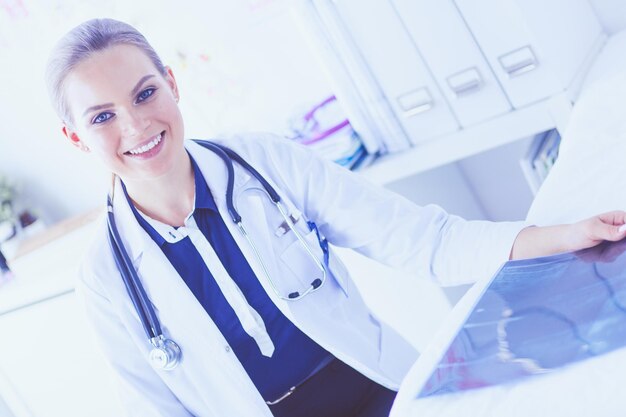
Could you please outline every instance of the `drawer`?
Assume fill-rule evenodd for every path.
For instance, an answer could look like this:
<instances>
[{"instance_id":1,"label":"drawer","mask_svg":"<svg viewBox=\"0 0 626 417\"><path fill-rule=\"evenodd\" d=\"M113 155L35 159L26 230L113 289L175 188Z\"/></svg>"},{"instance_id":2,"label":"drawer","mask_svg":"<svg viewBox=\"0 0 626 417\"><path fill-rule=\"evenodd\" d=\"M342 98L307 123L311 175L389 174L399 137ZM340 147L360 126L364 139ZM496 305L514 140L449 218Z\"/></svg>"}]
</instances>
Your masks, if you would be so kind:
<instances>
[{"instance_id":1,"label":"drawer","mask_svg":"<svg viewBox=\"0 0 626 417\"><path fill-rule=\"evenodd\" d=\"M412 40L390 2L377 0L336 0L335 5L353 40L379 84L397 117L412 143L419 143L440 135L459 129L459 124L450 110L438 86L418 52Z\"/></svg>"},{"instance_id":2,"label":"drawer","mask_svg":"<svg viewBox=\"0 0 626 417\"><path fill-rule=\"evenodd\" d=\"M462 126L472 125L510 111L512 107L476 43L452 0L392 0L397 12L421 55L431 70L451 108Z\"/></svg>"},{"instance_id":3,"label":"drawer","mask_svg":"<svg viewBox=\"0 0 626 417\"><path fill-rule=\"evenodd\" d=\"M562 91L568 87L599 39L603 36L603 31L593 11L586 0L455 0L455 3L514 107L521 107Z\"/></svg>"}]
</instances>

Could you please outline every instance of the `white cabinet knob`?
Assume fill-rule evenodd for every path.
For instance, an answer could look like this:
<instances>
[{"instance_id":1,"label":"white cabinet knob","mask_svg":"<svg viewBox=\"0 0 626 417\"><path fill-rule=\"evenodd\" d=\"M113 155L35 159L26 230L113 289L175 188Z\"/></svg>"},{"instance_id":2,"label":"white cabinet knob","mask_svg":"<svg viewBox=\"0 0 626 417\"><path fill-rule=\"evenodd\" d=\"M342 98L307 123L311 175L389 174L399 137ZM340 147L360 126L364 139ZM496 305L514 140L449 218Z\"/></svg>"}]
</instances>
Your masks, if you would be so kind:
<instances>
[{"instance_id":1,"label":"white cabinet knob","mask_svg":"<svg viewBox=\"0 0 626 417\"><path fill-rule=\"evenodd\" d=\"M409 117L425 112L433 108L434 104L434 101L432 96L426 87L423 87L398 96L397 100L404 114L404 116Z\"/></svg>"},{"instance_id":2,"label":"white cabinet knob","mask_svg":"<svg viewBox=\"0 0 626 417\"><path fill-rule=\"evenodd\" d=\"M538 67L538 61L530 45L525 46L498 57L500 64L510 78L524 74L533 70Z\"/></svg>"},{"instance_id":3,"label":"white cabinet knob","mask_svg":"<svg viewBox=\"0 0 626 417\"><path fill-rule=\"evenodd\" d=\"M476 67L472 67L447 77L446 81L448 85L458 98L459 97L476 91L480 89L483 83L483 81L480 73Z\"/></svg>"}]
</instances>

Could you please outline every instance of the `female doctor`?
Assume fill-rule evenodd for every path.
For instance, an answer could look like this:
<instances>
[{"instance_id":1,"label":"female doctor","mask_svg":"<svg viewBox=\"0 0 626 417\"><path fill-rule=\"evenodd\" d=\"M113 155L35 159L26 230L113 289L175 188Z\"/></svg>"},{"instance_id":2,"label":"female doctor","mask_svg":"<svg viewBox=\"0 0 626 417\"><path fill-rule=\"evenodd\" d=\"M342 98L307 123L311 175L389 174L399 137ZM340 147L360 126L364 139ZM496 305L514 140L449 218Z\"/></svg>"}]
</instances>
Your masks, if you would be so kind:
<instances>
[{"instance_id":1,"label":"female doctor","mask_svg":"<svg viewBox=\"0 0 626 417\"><path fill-rule=\"evenodd\" d=\"M522 222L500 223L462 220L435 206L419 207L393 193L374 186L339 166L316 158L309 150L268 134L247 134L213 141L228 148L184 140L183 120L178 105L180 95L175 78L141 34L125 23L105 18L84 22L64 36L51 55L46 75L53 103L63 123L63 133L75 147L98 158L113 174L107 219L82 264L79 289L102 348L116 374L124 406L132 416L387 416L401 380L418 354L403 338L371 314L349 275L325 243L351 248L376 260L447 285L468 282L494 273L505 260L539 256L593 246L604 240L622 239L625 212L610 212L570 225L534 228ZM281 199L277 206L273 192L263 184L264 179ZM245 161L259 173L245 168Z\"/></svg>"}]
</instances>

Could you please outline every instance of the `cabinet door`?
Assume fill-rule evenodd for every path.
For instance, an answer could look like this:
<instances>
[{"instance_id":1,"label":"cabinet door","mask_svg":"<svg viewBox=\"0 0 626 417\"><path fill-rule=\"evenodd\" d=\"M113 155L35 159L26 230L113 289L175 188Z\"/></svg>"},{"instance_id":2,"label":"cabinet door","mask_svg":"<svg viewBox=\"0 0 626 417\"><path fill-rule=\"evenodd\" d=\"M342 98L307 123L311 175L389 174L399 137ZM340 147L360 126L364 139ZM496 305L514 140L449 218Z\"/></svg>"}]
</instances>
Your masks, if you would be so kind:
<instances>
[{"instance_id":1,"label":"cabinet door","mask_svg":"<svg viewBox=\"0 0 626 417\"><path fill-rule=\"evenodd\" d=\"M449 104L462 126L468 126L488 119L511 110L511 106L459 13L452 0L392 0L395 7L423 58L430 68Z\"/></svg>"},{"instance_id":2,"label":"cabinet door","mask_svg":"<svg viewBox=\"0 0 626 417\"><path fill-rule=\"evenodd\" d=\"M449 108L424 62L419 55L410 37L390 2L378 0L335 0L335 6L364 58L380 85L399 120L412 142L417 143L427 140L433 137L458 130L459 125Z\"/></svg>"},{"instance_id":3,"label":"cabinet door","mask_svg":"<svg viewBox=\"0 0 626 417\"><path fill-rule=\"evenodd\" d=\"M97 347L79 306L75 294L71 292L0 316L0 332L3 342L0 358L0 370L34 416L58 417L77 416L103 417L123 415L122 409L112 385L107 366Z\"/></svg>"},{"instance_id":4,"label":"cabinet door","mask_svg":"<svg viewBox=\"0 0 626 417\"><path fill-rule=\"evenodd\" d=\"M521 107L566 89L603 35L601 27L595 15L586 0L454 0L457 6L515 108Z\"/></svg>"}]
</instances>

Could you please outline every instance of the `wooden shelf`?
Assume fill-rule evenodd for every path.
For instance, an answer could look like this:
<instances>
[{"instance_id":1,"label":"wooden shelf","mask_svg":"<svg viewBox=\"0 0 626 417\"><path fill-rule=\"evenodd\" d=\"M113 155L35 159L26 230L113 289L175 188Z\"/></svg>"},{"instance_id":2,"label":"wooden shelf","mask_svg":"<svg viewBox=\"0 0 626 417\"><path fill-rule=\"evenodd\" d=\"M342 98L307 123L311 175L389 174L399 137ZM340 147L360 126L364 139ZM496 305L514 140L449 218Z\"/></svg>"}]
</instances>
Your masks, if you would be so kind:
<instances>
[{"instance_id":1,"label":"wooden shelf","mask_svg":"<svg viewBox=\"0 0 626 417\"><path fill-rule=\"evenodd\" d=\"M41 232L32 236L24 237L19 243L18 249L11 259L13 261L44 246L49 243L62 237L67 234L88 224L95 221L103 212L104 208L97 208L80 215L66 219L60 222L55 224Z\"/></svg>"}]
</instances>

